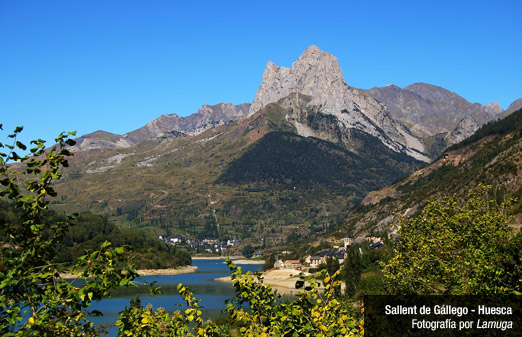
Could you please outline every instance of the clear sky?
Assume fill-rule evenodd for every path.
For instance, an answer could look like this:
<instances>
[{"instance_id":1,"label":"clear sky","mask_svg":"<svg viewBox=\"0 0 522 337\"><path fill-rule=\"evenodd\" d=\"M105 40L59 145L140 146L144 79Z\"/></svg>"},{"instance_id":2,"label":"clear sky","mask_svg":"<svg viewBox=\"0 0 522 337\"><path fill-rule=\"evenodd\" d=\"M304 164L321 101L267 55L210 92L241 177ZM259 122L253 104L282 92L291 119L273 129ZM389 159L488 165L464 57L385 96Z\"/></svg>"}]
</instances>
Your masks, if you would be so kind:
<instances>
[{"instance_id":1,"label":"clear sky","mask_svg":"<svg viewBox=\"0 0 522 337\"><path fill-rule=\"evenodd\" d=\"M441 86L460 95L469 101L485 104L497 101L505 109L515 100L522 97L522 0L383 1L364 0L326 1L309 0L289 1L154 1L94 1L34 1L0 0L0 123L5 124L2 138L18 124L25 127L23 140L38 138L52 140L59 132L77 130L79 136L99 129L121 134L140 127L163 114L190 115L204 104L252 102L267 62L289 67L309 45L314 44L337 57L348 85L363 89L391 84L403 87L416 82L423 82Z\"/></svg>"}]
</instances>

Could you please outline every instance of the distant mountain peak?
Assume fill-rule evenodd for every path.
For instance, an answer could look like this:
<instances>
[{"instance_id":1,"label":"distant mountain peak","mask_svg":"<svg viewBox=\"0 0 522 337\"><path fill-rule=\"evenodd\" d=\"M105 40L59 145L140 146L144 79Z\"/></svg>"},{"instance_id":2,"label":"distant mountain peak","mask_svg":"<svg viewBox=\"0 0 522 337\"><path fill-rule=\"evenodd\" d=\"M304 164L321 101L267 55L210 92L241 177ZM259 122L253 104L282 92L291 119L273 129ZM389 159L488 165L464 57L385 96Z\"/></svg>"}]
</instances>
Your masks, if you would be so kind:
<instances>
[{"instance_id":1,"label":"distant mountain peak","mask_svg":"<svg viewBox=\"0 0 522 337\"><path fill-rule=\"evenodd\" d=\"M305 49L305 50L302 55L312 54L315 53L324 53L319 47L313 44L312 45Z\"/></svg>"},{"instance_id":2,"label":"distant mountain peak","mask_svg":"<svg viewBox=\"0 0 522 337\"><path fill-rule=\"evenodd\" d=\"M404 88L404 89L412 92L420 96L424 99L428 101L435 102L442 102L455 99L455 98L460 97L455 93L441 87L425 83L419 82L410 85Z\"/></svg>"},{"instance_id":3,"label":"distant mountain peak","mask_svg":"<svg viewBox=\"0 0 522 337\"><path fill-rule=\"evenodd\" d=\"M489 113L495 114L499 114L503 112L503 110L497 101L492 103L490 103L485 106L485 110Z\"/></svg>"},{"instance_id":4,"label":"distant mountain peak","mask_svg":"<svg viewBox=\"0 0 522 337\"><path fill-rule=\"evenodd\" d=\"M236 120L244 117L248 111L250 104L245 104L235 105L231 103L220 103L213 105L202 104L204 105L194 113L186 117L181 117L175 114L163 115L140 128L124 135L134 143L139 143L151 138L164 136L172 133L179 134L196 135L210 128Z\"/></svg>"},{"instance_id":5,"label":"distant mountain peak","mask_svg":"<svg viewBox=\"0 0 522 337\"><path fill-rule=\"evenodd\" d=\"M97 131L83 136L77 139L77 143L76 150L89 150L95 148L99 148L116 147L123 148L132 146L153 138L162 137L176 137L188 135L196 135L210 128L244 118L248 112L250 104L246 103L236 105L230 103L220 103L213 105L202 104L202 107L192 114L186 117L182 117L176 114L164 114L148 123L140 128L122 135L117 135L102 131Z\"/></svg>"},{"instance_id":6,"label":"distant mountain peak","mask_svg":"<svg viewBox=\"0 0 522 337\"><path fill-rule=\"evenodd\" d=\"M340 68L336 57L331 54L327 52L323 51L313 44L312 46L308 47L294 63L292 67L294 70L301 65L308 64L316 66L325 66L330 65L334 67L334 72L340 72Z\"/></svg>"}]
</instances>

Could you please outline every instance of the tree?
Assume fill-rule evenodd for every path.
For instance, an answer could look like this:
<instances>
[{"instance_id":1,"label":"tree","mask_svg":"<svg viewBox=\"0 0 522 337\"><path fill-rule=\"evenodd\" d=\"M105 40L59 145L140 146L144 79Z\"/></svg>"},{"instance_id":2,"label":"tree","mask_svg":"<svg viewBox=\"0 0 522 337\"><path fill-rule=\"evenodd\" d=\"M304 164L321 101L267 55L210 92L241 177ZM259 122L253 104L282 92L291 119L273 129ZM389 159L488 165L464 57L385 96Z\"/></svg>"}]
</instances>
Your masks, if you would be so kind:
<instances>
[{"instance_id":1,"label":"tree","mask_svg":"<svg viewBox=\"0 0 522 337\"><path fill-rule=\"evenodd\" d=\"M74 141L68 138L72 133L67 134L62 133L56 140L56 145L45 151L44 140L31 141L34 146L30 151L32 157L18 155L17 150L26 151L27 147L15 138L23 130L19 126L8 138L13 140L12 145L0 143L0 197L5 197L13 203L22 220L16 223L3 219L0 224L0 336L23 336L27 335L40 336L91 336L100 334L86 317L87 309L92 302L109 295L109 290L121 286L133 285L132 281L137 275L133 265L128 263L124 255L124 247L112 248L110 242L105 242L97 249L79 258L71 268L66 268L62 265L53 263L57 244L61 241L71 222L72 216L62 221L46 223L45 216L50 197L55 197L56 193L53 188L53 182L61 177L60 169L68 166L67 158L72 155L66 147L74 145ZM76 272L81 269L82 284L66 281L59 276L63 272Z\"/></svg>"},{"instance_id":2,"label":"tree","mask_svg":"<svg viewBox=\"0 0 522 337\"><path fill-rule=\"evenodd\" d=\"M519 234L516 238L507 225L505 214L507 203L498 204L488 197L489 187L481 186L475 191L470 191L464 199L453 196L448 196L438 200L429 201L419 215L411 218L400 217L396 224L400 228L399 237L396 246L396 255L388 262L383 264L386 290L390 293L401 294L502 294L519 293L522 289L522 254L519 243L521 239Z\"/></svg>"},{"instance_id":3,"label":"tree","mask_svg":"<svg viewBox=\"0 0 522 337\"><path fill-rule=\"evenodd\" d=\"M253 255L255 251L252 245L246 245L242 250L242 254L247 258L251 258Z\"/></svg>"},{"instance_id":4,"label":"tree","mask_svg":"<svg viewBox=\"0 0 522 337\"><path fill-rule=\"evenodd\" d=\"M329 274L332 275L340 269L340 266L339 261L336 257L332 256L326 258L326 269Z\"/></svg>"},{"instance_id":5,"label":"tree","mask_svg":"<svg viewBox=\"0 0 522 337\"><path fill-rule=\"evenodd\" d=\"M274 254L270 254L263 265L263 270L266 271L273 268L276 261Z\"/></svg>"},{"instance_id":6,"label":"tree","mask_svg":"<svg viewBox=\"0 0 522 337\"><path fill-rule=\"evenodd\" d=\"M311 276L306 277L302 276L296 283L296 288L305 288L298 295L298 299L287 303L277 302L277 295L270 286L263 283L259 275L246 274L242 276L240 268L236 266L228 259L226 264L231 268L233 284L236 289L237 300L236 307L230 302L227 307L228 314L241 325L240 332L243 336L315 336L319 337L334 336L360 336L364 334L361 315L355 314L353 308L347 307L347 303L340 300L336 290L340 288L340 281L335 279L339 274L339 270L331 276L324 270L322 282L326 287L323 295L317 290L318 285ZM251 310L245 310L242 305L248 303Z\"/></svg>"},{"instance_id":7,"label":"tree","mask_svg":"<svg viewBox=\"0 0 522 337\"><path fill-rule=\"evenodd\" d=\"M241 274L241 267L236 267L228 258L226 262L232 271L232 279L236 292L236 298L228 303L227 312L231 321L238 331L233 336L315 336L319 337L336 336L364 336L362 313L356 311L338 297L335 290L340 287L340 281L335 279L339 272L331 276L324 270L323 274L324 294L318 291L318 284L310 277L301 277L296 283L296 288L305 288L298 295L299 299L292 301L278 301L278 296L271 286L264 283L259 274ZM119 327L120 335L127 336L231 336L228 328L212 322L203 322L199 302L186 287L180 284L177 289L186 302L188 308L183 312L177 311L170 315L162 309L155 310L149 306L143 307L138 299L133 300L130 307L125 309L116 323Z\"/></svg>"},{"instance_id":8,"label":"tree","mask_svg":"<svg viewBox=\"0 0 522 337\"><path fill-rule=\"evenodd\" d=\"M341 275L341 279L345 281L345 294L349 297L353 297L357 291L358 285L360 281L363 267L362 264L362 260L359 245L352 245L348 251L347 257L344 262Z\"/></svg>"}]
</instances>

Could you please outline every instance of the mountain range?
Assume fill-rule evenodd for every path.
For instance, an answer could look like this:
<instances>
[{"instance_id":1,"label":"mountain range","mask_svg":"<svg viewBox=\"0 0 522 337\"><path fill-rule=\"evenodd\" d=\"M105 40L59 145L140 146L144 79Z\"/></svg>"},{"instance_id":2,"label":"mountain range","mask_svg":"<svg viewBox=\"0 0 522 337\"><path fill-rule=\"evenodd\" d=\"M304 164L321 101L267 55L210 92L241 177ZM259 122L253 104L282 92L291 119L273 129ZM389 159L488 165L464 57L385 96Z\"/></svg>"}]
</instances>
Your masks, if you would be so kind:
<instances>
[{"instance_id":1,"label":"mountain range","mask_svg":"<svg viewBox=\"0 0 522 337\"><path fill-rule=\"evenodd\" d=\"M277 67L273 62L268 62L258 91L252 104L247 103L236 105L223 103L209 106L204 104L197 112L186 117L170 114L163 115L140 128L122 135L117 135L99 131L78 138L78 150L83 150L101 147L129 147L152 138L196 135L210 128L243 119L251 116L269 103L273 103L293 93L302 93L313 98L309 104L320 106L323 113L336 116L343 127L354 129L358 129L378 138L387 146L397 152L403 152L417 159L428 162L436 157L444 148L469 136L483 124L506 116L522 107L522 99L515 100L505 112L497 103L491 103L484 106L478 103L470 103L456 94L443 88L423 83L415 83L402 89L394 85L366 90L357 89L347 85L336 58L329 53L321 51L317 46L312 45L304 51L291 68ZM296 122L296 126L300 135L307 137L314 134Z\"/></svg>"},{"instance_id":2,"label":"mountain range","mask_svg":"<svg viewBox=\"0 0 522 337\"><path fill-rule=\"evenodd\" d=\"M72 150L76 156L56 187L62 198L53 202L55 209L66 211L89 211L103 214L122 224L143 227L158 234L243 238L264 236L277 241L292 231L305 235L323 230L332 224L351 223L354 228L363 228L346 220L352 209L364 199L366 204L369 191L375 191L411 174L440 156L448 147L473 135L481 126L511 114L522 105L522 100L517 100L504 112L497 103L485 105L472 104L456 94L442 88L418 82L402 89L393 85L365 90L353 88L346 83L336 57L311 45L294 63L291 68L279 67L269 61L253 103L205 105L191 116L163 115L140 128L122 135L99 131L80 137Z\"/></svg>"}]
</instances>

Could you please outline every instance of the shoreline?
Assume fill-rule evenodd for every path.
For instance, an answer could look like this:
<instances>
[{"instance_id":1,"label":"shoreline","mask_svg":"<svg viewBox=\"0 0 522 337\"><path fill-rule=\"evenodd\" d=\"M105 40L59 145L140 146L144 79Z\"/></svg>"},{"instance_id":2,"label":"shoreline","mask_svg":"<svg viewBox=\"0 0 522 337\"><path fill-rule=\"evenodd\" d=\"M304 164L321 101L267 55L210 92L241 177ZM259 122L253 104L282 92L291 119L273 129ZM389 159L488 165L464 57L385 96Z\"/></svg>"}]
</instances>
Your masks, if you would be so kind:
<instances>
[{"instance_id":1,"label":"shoreline","mask_svg":"<svg viewBox=\"0 0 522 337\"><path fill-rule=\"evenodd\" d=\"M231 260L236 264L257 264L261 265L265 263L265 261L263 260L254 260L246 259L242 256L221 256L217 257L192 257L192 260L222 260L224 261L227 257Z\"/></svg>"},{"instance_id":2,"label":"shoreline","mask_svg":"<svg viewBox=\"0 0 522 337\"><path fill-rule=\"evenodd\" d=\"M215 260L220 259L224 260L228 258L232 260L237 259L243 259L244 257L240 255L236 255L238 256L191 256L192 260Z\"/></svg>"},{"instance_id":3,"label":"shoreline","mask_svg":"<svg viewBox=\"0 0 522 337\"><path fill-rule=\"evenodd\" d=\"M142 269L138 270L138 274L141 276L149 276L170 275L187 274L192 273L197 271L198 267L196 266L188 265L190 266L184 266L179 268L157 269Z\"/></svg>"},{"instance_id":4,"label":"shoreline","mask_svg":"<svg viewBox=\"0 0 522 337\"><path fill-rule=\"evenodd\" d=\"M262 273L263 283L269 285L279 293L283 295L295 295L302 291L302 289L296 289L295 287L296 281L300 280L299 275L302 272L294 269L273 269ZM214 279L215 281L222 282L231 283L232 281L230 276L223 277ZM324 290L324 286L320 285L317 289L320 290ZM309 273L303 273L306 275Z\"/></svg>"},{"instance_id":5,"label":"shoreline","mask_svg":"<svg viewBox=\"0 0 522 337\"><path fill-rule=\"evenodd\" d=\"M174 275L182 274L186 274L196 272L198 268L197 266L188 265L188 266L179 267L179 268L155 269L141 269L137 270L139 277L148 276ZM74 273L76 274L68 273L60 273L60 277L64 279L69 279L78 278L80 275L80 273Z\"/></svg>"}]
</instances>

